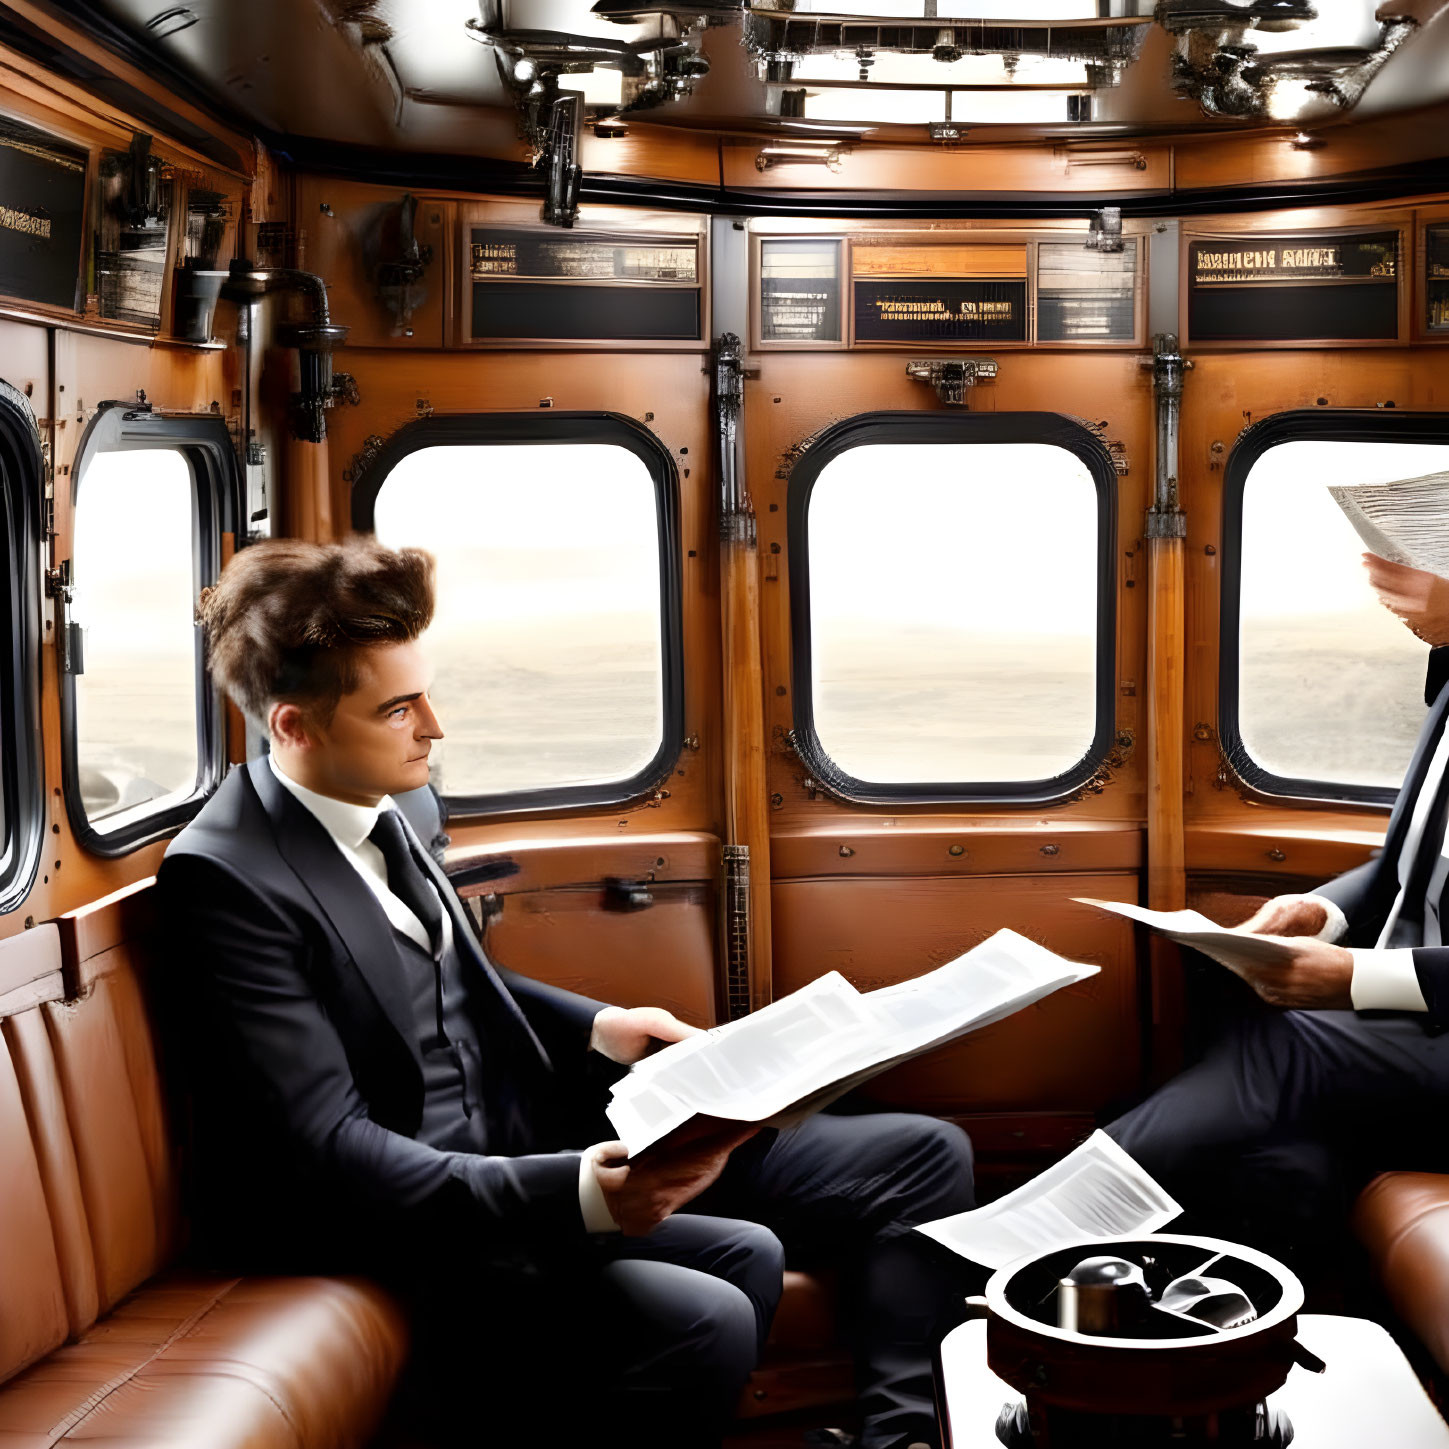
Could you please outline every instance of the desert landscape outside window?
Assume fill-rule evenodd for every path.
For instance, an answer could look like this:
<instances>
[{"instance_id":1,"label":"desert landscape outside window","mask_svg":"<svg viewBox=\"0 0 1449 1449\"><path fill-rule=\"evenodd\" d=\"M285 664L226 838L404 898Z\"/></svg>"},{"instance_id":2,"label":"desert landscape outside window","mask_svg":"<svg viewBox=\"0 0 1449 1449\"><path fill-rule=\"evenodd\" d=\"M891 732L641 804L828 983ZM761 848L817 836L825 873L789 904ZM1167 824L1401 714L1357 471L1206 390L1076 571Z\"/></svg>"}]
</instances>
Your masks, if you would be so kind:
<instances>
[{"instance_id":1,"label":"desert landscape outside window","mask_svg":"<svg viewBox=\"0 0 1449 1449\"><path fill-rule=\"evenodd\" d=\"M1098 504L1095 484L1083 460L1061 446L1032 443L868 444L846 450L824 466L810 496L808 529L813 712L820 744L837 766L858 779L877 783L1038 781L1062 774L1081 761L1092 745L1097 712Z\"/></svg>"},{"instance_id":2,"label":"desert landscape outside window","mask_svg":"<svg viewBox=\"0 0 1449 1449\"><path fill-rule=\"evenodd\" d=\"M1426 647L1379 604L1367 582L1361 560L1366 548L1329 492L1331 486L1385 483L1449 469L1449 446L1424 443L1298 439L1271 446L1253 464L1244 485L1242 511L1238 708L1238 727L1248 766L1281 779L1394 790L1402 779L1422 720Z\"/></svg>"},{"instance_id":3,"label":"desert landscape outside window","mask_svg":"<svg viewBox=\"0 0 1449 1449\"><path fill-rule=\"evenodd\" d=\"M80 795L88 823L102 834L113 833L195 791L199 772L197 713L194 548L196 503L192 467L177 447L102 451L89 458L80 480L75 510L73 619L83 628L83 671L75 678L76 748Z\"/></svg>"},{"instance_id":4,"label":"desert landscape outside window","mask_svg":"<svg viewBox=\"0 0 1449 1449\"><path fill-rule=\"evenodd\" d=\"M437 612L428 639L436 658L434 702L447 737L434 747L433 783L445 796L485 796L623 780L647 766L662 744L664 685L660 607L661 564L656 484L643 460L623 446L580 443L564 445L489 444L429 446L410 453L389 474L375 499L374 528L388 546L417 545L435 554L438 571Z\"/></svg>"}]
</instances>

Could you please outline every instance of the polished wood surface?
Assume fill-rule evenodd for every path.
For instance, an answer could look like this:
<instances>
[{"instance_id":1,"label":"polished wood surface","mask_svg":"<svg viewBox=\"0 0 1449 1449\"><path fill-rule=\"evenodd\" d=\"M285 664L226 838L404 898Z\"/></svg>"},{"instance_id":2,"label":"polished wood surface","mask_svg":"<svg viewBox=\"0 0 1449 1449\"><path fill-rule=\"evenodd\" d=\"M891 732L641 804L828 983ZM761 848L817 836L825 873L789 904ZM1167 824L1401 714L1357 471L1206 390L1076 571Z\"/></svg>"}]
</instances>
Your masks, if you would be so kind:
<instances>
[{"instance_id":1,"label":"polished wood surface","mask_svg":"<svg viewBox=\"0 0 1449 1449\"><path fill-rule=\"evenodd\" d=\"M728 844L745 846L749 851L749 1000L754 1007L766 1004L773 996L771 917L771 866L760 630L760 571L756 542L726 541L722 547L722 608L724 683L725 838Z\"/></svg>"}]
</instances>

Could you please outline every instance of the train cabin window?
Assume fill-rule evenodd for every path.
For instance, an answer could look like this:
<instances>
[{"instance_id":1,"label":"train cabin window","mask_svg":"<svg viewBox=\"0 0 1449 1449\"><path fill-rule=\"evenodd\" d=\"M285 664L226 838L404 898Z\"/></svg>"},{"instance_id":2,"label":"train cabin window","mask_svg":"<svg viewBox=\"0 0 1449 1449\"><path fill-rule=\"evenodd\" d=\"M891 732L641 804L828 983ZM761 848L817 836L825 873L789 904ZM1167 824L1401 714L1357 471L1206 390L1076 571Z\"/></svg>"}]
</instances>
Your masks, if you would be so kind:
<instances>
[{"instance_id":1,"label":"train cabin window","mask_svg":"<svg viewBox=\"0 0 1449 1449\"><path fill-rule=\"evenodd\" d=\"M437 559L437 610L429 638L437 668L433 698L446 736L434 749L434 784L460 813L512 811L553 806L622 803L654 788L673 763L682 733L677 504L673 460L655 437L629 420L602 414L552 414L543 419L502 415L427 420L402 431L364 478L354 506L354 522L391 546L423 546Z\"/></svg>"},{"instance_id":2,"label":"train cabin window","mask_svg":"<svg viewBox=\"0 0 1449 1449\"><path fill-rule=\"evenodd\" d=\"M1433 416L1314 412L1280 414L1256 426L1233 453L1226 470L1220 735L1229 758L1245 782L1268 793L1326 799L1390 801L1404 775L1422 719L1427 648L1376 600L1361 562L1366 545L1330 492L1335 486L1384 484L1449 470L1449 427Z\"/></svg>"},{"instance_id":3,"label":"train cabin window","mask_svg":"<svg viewBox=\"0 0 1449 1449\"><path fill-rule=\"evenodd\" d=\"M73 593L62 642L68 806L79 840L96 854L119 855L184 823L219 781L224 762L221 711L207 679L195 610L199 591L219 573L220 533L235 494L235 462L220 418L166 418L146 412L125 413L116 404L99 414L82 445L75 495L71 566Z\"/></svg>"},{"instance_id":4,"label":"train cabin window","mask_svg":"<svg viewBox=\"0 0 1449 1449\"><path fill-rule=\"evenodd\" d=\"M796 743L813 774L839 795L863 801L1041 801L1059 797L1089 781L1107 750L1113 732L1115 471L1104 446L1083 427L1055 414L933 415L894 413L853 418L812 442L791 476L789 508Z\"/></svg>"},{"instance_id":5,"label":"train cabin window","mask_svg":"<svg viewBox=\"0 0 1449 1449\"><path fill-rule=\"evenodd\" d=\"M6 643L0 670L0 913L14 909L24 899L37 872L44 821L43 777L41 768L37 678L40 527L39 504L43 487L43 456L37 423L24 395L0 381L0 557L5 581L0 587L0 623Z\"/></svg>"}]
</instances>

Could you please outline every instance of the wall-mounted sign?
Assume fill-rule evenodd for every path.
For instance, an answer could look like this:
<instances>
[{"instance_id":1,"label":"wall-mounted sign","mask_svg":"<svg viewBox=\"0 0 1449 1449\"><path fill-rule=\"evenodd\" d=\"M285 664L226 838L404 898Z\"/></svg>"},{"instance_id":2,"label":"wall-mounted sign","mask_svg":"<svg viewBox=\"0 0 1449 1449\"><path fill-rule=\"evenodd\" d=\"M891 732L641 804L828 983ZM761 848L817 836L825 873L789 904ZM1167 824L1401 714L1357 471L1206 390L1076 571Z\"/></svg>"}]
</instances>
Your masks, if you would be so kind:
<instances>
[{"instance_id":1,"label":"wall-mounted sign","mask_svg":"<svg viewBox=\"0 0 1449 1449\"><path fill-rule=\"evenodd\" d=\"M1079 242L1040 242L1037 251L1037 340L1041 342L1131 342L1135 336L1135 311L1137 242L1128 238L1119 253L1105 253L1087 249Z\"/></svg>"},{"instance_id":2,"label":"wall-mounted sign","mask_svg":"<svg viewBox=\"0 0 1449 1449\"><path fill-rule=\"evenodd\" d=\"M1398 336L1398 231L1350 236L1258 236L1194 241L1189 248L1189 332L1192 340L1392 340Z\"/></svg>"},{"instance_id":3,"label":"wall-mounted sign","mask_svg":"<svg viewBox=\"0 0 1449 1449\"><path fill-rule=\"evenodd\" d=\"M0 295L71 309L76 308L81 271L88 153L35 129L10 120L0 119Z\"/></svg>"},{"instance_id":4,"label":"wall-mounted sign","mask_svg":"<svg viewBox=\"0 0 1449 1449\"><path fill-rule=\"evenodd\" d=\"M96 286L100 316L155 330L159 325L169 237L169 215L175 184L170 180L157 181L152 189L140 187L148 203L139 207L135 199L137 188L131 173L137 159L127 152L103 151L100 159L96 224Z\"/></svg>"},{"instance_id":5,"label":"wall-mounted sign","mask_svg":"<svg viewBox=\"0 0 1449 1449\"><path fill-rule=\"evenodd\" d=\"M857 341L876 342L934 343L1026 340L1027 305L1025 280L878 280L857 278L854 284L854 333Z\"/></svg>"},{"instance_id":6,"label":"wall-mounted sign","mask_svg":"<svg viewBox=\"0 0 1449 1449\"><path fill-rule=\"evenodd\" d=\"M810 240L783 239L762 241L760 256L760 341L788 343L840 342L841 338L840 241L832 239Z\"/></svg>"},{"instance_id":7,"label":"wall-mounted sign","mask_svg":"<svg viewBox=\"0 0 1449 1449\"><path fill-rule=\"evenodd\" d=\"M1426 327L1431 332L1449 332L1449 224L1428 227L1425 232L1426 250Z\"/></svg>"},{"instance_id":8,"label":"wall-mounted sign","mask_svg":"<svg viewBox=\"0 0 1449 1449\"><path fill-rule=\"evenodd\" d=\"M560 237L516 229L478 227L471 230L470 271L475 280L495 277L558 280L594 280L647 282L698 283L698 249L692 238L661 240L628 240L607 236L574 236Z\"/></svg>"},{"instance_id":9,"label":"wall-mounted sign","mask_svg":"<svg viewBox=\"0 0 1449 1449\"><path fill-rule=\"evenodd\" d=\"M472 340L698 341L703 327L697 238L627 238L605 235L558 235L513 228L473 226L468 229L468 263L471 288L470 335Z\"/></svg>"}]
</instances>

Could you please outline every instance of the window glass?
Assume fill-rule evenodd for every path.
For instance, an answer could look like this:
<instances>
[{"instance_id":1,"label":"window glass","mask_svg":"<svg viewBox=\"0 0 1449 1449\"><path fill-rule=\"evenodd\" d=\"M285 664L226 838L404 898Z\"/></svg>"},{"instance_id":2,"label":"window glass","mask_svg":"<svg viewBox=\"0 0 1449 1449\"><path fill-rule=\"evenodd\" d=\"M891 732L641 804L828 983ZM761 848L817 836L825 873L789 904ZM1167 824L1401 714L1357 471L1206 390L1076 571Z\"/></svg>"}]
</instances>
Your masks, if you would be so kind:
<instances>
[{"instance_id":1,"label":"window glass","mask_svg":"<svg viewBox=\"0 0 1449 1449\"><path fill-rule=\"evenodd\" d=\"M112 833L194 793L199 779L194 565L195 493L191 468L184 454L174 447L97 452L86 463L76 498L73 557L75 596L71 618L83 628L83 670L75 679L76 747L79 792L88 823L101 834Z\"/></svg>"},{"instance_id":2,"label":"window glass","mask_svg":"<svg viewBox=\"0 0 1449 1449\"><path fill-rule=\"evenodd\" d=\"M1082 760L1095 738L1098 502L1092 475L1076 454L1053 444L857 445L825 464L810 495L808 521L813 720L821 746L836 766L859 780L882 784L1040 781L1064 773Z\"/></svg>"},{"instance_id":3,"label":"window glass","mask_svg":"<svg viewBox=\"0 0 1449 1449\"><path fill-rule=\"evenodd\" d=\"M433 782L445 796L472 797L626 780L653 761L662 743L664 701L659 524L655 479L637 454L611 443L435 445L408 454L390 471L375 500L376 537L390 546L421 545L437 559L437 612L429 637L435 660L434 704L447 737L433 748Z\"/></svg>"},{"instance_id":4,"label":"window glass","mask_svg":"<svg viewBox=\"0 0 1449 1449\"><path fill-rule=\"evenodd\" d=\"M1330 486L1379 484L1449 469L1449 445L1304 439L1273 445L1254 462L1244 485L1241 560L1238 731L1250 764L1282 778L1395 789L1400 783L1424 715L1423 688L1427 649L1375 598L1361 565L1365 546L1329 492Z\"/></svg>"}]
</instances>

